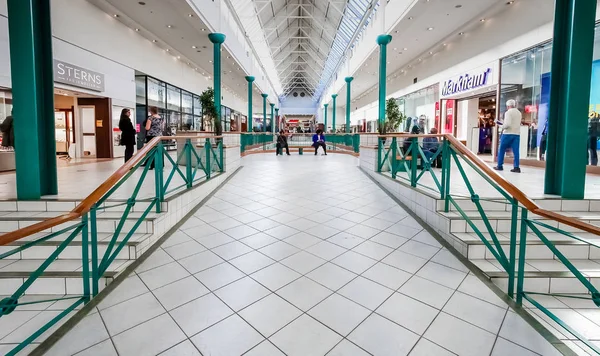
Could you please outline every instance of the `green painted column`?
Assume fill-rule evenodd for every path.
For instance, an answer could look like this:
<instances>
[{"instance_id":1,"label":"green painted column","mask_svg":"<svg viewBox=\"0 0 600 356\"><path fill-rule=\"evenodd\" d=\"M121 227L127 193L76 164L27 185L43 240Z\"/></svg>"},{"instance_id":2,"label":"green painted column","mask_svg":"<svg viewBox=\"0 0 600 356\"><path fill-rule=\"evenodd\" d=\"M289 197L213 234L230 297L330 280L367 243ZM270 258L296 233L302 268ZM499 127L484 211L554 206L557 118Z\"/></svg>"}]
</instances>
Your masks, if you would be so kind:
<instances>
[{"instance_id":1,"label":"green painted column","mask_svg":"<svg viewBox=\"0 0 600 356\"><path fill-rule=\"evenodd\" d=\"M324 104L324 131L326 134L327 130L327 123L328 109L327 109L329 104Z\"/></svg>"},{"instance_id":2,"label":"green painted column","mask_svg":"<svg viewBox=\"0 0 600 356\"><path fill-rule=\"evenodd\" d=\"M214 80L214 102L217 113L219 118L218 120L221 127L222 132L223 128L221 109L221 47L227 37L223 34L219 33L212 33L208 35L209 39L213 44L213 62L214 72L213 76Z\"/></svg>"},{"instance_id":3,"label":"green painted column","mask_svg":"<svg viewBox=\"0 0 600 356\"><path fill-rule=\"evenodd\" d=\"M37 200L46 195L58 195L57 165L55 135L53 65L51 11L50 0L8 0L10 60L11 66L15 147L17 199L22 200Z\"/></svg>"},{"instance_id":4,"label":"green painted column","mask_svg":"<svg viewBox=\"0 0 600 356\"><path fill-rule=\"evenodd\" d=\"M263 93L261 95L263 98L263 127L262 131L265 132L266 132L266 111L266 100L269 94Z\"/></svg>"},{"instance_id":5,"label":"green painted column","mask_svg":"<svg viewBox=\"0 0 600 356\"><path fill-rule=\"evenodd\" d=\"M392 40L392 35L379 35L377 38L377 43L380 48L379 77L379 124L383 124L385 120L385 110L386 88L386 75L387 53L387 46Z\"/></svg>"},{"instance_id":6,"label":"green painted column","mask_svg":"<svg viewBox=\"0 0 600 356\"><path fill-rule=\"evenodd\" d=\"M253 97L252 91L252 87L254 80L255 82L255 77L251 76L246 76L245 79L247 80L248 84L248 110L247 127L247 131L252 133L253 118L253 114L252 95Z\"/></svg>"},{"instance_id":7,"label":"green painted column","mask_svg":"<svg viewBox=\"0 0 600 356\"><path fill-rule=\"evenodd\" d=\"M336 101L338 94L333 94L332 96L333 104L332 102L333 107L332 112L332 130L334 134L336 131Z\"/></svg>"},{"instance_id":8,"label":"green painted column","mask_svg":"<svg viewBox=\"0 0 600 356\"><path fill-rule=\"evenodd\" d=\"M346 128L345 132L350 134L350 127L351 99L351 82L352 82L354 78L352 77L347 77L346 76L345 81L347 83L346 98Z\"/></svg>"},{"instance_id":9,"label":"green painted column","mask_svg":"<svg viewBox=\"0 0 600 356\"><path fill-rule=\"evenodd\" d=\"M587 133L592 61L593 55L596 1L584 0L555 0L554 34L551 73L550 104L548 122L545 182L545 193L558 195L568 199L584 199L587 158L587 147L588 137Z\"/></svg>"},{"instance_id":10,"label":"green painted column","mask_svg":"<svg viewBox=\"0 0 600 356\"><path fill-rule=\"evenodd\" d=\"M276 132L275 129L274 111L274 107L275 105L274 103L270 103L271 113L270 111L271 121L271 130L274 134Z\"/></svg>"},{"instance_id":11,"label":"green painted column","mask_svg":"<svg viewBox=\"0 0 600 356\"><path fill-rule=\"evenodd\" d=\"M279 132L280 128L279 127L279 108L275 108L275 116L276 124L275 128L276 132Z\"/></svg>"}]
</instances>

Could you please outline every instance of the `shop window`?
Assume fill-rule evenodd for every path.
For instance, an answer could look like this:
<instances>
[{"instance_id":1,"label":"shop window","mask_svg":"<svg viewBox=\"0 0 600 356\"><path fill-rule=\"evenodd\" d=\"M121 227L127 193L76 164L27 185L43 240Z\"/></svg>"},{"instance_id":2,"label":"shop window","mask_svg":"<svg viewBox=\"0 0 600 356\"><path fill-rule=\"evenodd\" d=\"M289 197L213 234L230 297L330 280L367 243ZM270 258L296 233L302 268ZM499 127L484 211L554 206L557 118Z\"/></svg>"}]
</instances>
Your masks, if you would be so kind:
<instances>
[{"instance_id":1,"label":"shop window","mask_svg":"<svg viewBox=\"0 0 600 356\"><path fill-rule=\"evenodd\" d=\"M419 123L419 117L424 117L425 121L424 132L428 133L432 128L436 126L436 104L439 100L439 85L436 84L404 96L399 99L399 106L402 112L406 115L407 119L400 131L410 131L412 125Z\"/></svg>"}]
</instances>

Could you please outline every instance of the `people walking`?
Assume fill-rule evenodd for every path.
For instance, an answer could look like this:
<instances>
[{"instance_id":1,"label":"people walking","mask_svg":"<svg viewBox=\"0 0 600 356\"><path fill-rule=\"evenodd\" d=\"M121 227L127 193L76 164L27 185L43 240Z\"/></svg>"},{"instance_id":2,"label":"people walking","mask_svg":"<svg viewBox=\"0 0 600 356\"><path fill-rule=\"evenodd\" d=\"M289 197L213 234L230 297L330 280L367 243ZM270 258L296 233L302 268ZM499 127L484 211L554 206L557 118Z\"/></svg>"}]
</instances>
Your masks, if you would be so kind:
<instances>
[{"instance_id":1,"label":"people walking","mask_svg":"<svg viewBox=\"0 0 600 356\"><path fill-rule=\"evenodd\" d=\"M588 143L589 159L589 163L594 166L598 166L598 155L597 150L598 146L597 142L600 135L600 119L594 116L589 120L588 127Z\"/></svg>"},{"instance_id":2,"label":"people walking","mask_svg":"<svg viewBox=\"0 0 600 356\"><path fill-rule=\"evenodd\" d=\"M312 145L315 149L315 155L317 155L319 147L323 147L324 155L327 155L326 148L326 143L325 137L322 130L318 129L316 133L312 136L313 145Z\"/></svg>"},{"instance_id":3,"label":"people walking","mask_svg":"<svg viewBox=\"0 0 600 356\"><path fill-rule=\"evenodd\" d=\"M131 116L131 111L126 108L122 110L119 123L119 128L121 131L120 145L125 146L125 155L124 159L125 163L133 156L134 151L134 147L136 140L135 138L137 133L133 126L130 116Z\"/></svg>"},{"instance_id":4,"label":"people walking","mask_svg":"<svg viewBox=\"0 0 600 356\"><path fill-rule=\"evenodd\" d=\"M154 106L150 108L150 116L145 120L146 138L146 143L150 142L153 138L162 136L164 129L164 120L158 113L158 108ZM154 169L154 159L151 164L150 169Z\"/></svg>"},{"instance_id":5,"label":"people walking","mask_svg":"<svg viewBox=\"0 0 600 356\"><path fill-rule=\"evenodd\" d=\"M520 154L520 127L522 118L522 114L516 107L516 101L512 99L509 99L506 104L508 110L505 112L502 127L502 134L500 142L498 157L498 165L493 168L502 172L506 150L510 147L513 152L514 160L514 168L510 171L516 173L522 173L519 166Z\"/></svg>"},{"instance_id":6,"label":"people walking","mask_svg":"<svg viewBox=\"0 0 600 356\"><path fill-rule=\"evenodd\" d=\"M0 130L2 133L2 146L5 147L13 147L14 149L14 128L12 112L11 110L11 115L5 118L5 119L0 126Z\"/></svg>"},{"instance_id":7,"label":"people walking","mask_svg":"<svg viewBox=\"0 0 600 356\"><path fill-rule=\"evenodd\" d=\"M281 154L282 156L283 154L283 150L285 147L286 153L288 156L290 155L289 150L289 148L287 140L287 136L284 130L282 128L282 131L281 129L277 138L276 151L276 156Z\"/></svg>"}]
</instances>

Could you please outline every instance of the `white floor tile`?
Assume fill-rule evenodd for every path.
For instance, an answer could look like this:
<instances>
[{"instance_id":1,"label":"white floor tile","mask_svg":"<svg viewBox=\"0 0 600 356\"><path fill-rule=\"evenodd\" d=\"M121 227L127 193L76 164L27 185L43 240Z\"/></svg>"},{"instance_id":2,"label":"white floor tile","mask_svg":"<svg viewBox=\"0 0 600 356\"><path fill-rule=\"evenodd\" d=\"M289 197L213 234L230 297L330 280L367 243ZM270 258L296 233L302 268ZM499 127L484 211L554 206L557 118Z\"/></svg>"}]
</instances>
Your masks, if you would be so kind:
<instances>
[{"instance_id":1,"label":"white floor tile","mask_svg":"<svg viewBox=\"0 0 600 356\"><path fill-rule=\"evenodd\" d=\"M406 356L419 339L418 335L374 313L366 319L361 325L348 336L348 339L373 355L378 356L392 355L397 356Z\"/></svg>"},{"instance_id":2,"label":"white floor tile","mask_svg":"<svg viewBox=\"0 0 600 356\"><path fill-rule=\"evenodd\" d=\"M196 279L192 276L183 279L156 289L153 293L166 310L171 310L186 303L209 293L209 290Z\"/></svg>"},{"instance_id":3,"label":"white floor tile","mask_svg":"<svg viewBox=\"0 0 600 356\"><path fill-rule=\"evenodd\" d=\"M397 250L386 257L381 261L390 265L410 273L413 274L420 270L427 262L427 260L413 255L402 252Z\"/></svg>"},{"instance_id":4,"label":"white floor tile","mask_svg":"<svg viewBox=\"0 0 600 356\"><path fill-rule=\"evenodd\" d=\"M195 346L194 346L190 340L186 340L181 343L176 345L171 348L160 354L160 356L202 356Z\"/></svg>"},{"instance_id":5,"label":"white floor tile","mask_svg":"<svg viewBox=\"0 0 600 356\"><path fill-rule=\"evenodd\" d=\"M186 277L191 274L187 271L180 265L176 262L173 262L166 265L161 266L151 270L137 274L140 278L148 288L152 290L156 289L165 285Z\"/></svg>"},{"instance_id":6,"label":"white floor tile","mask_svg":"<svg viewBox=\"0 0 600 356\"><path fill-rule=\"evenodd\" d=\"M136 273L141 273L160 266L165 265L174 261L174 259L163 250L159 248L153 253L143 262L135 269Z\"/></svg>"},{"instance_id":7,"label":"white floor tile","mask_svg":"<svg viewBox=\"0 0 600 356\"><path fill-rule=\"evenodd\" d=\"M401 286L411 277L411 274L394 267L388 265L383 263L377 263L372 267L361 275L366 278L367 278L394 290L398 289Z\"/></svg>"},{"instance_id":8,"label":"white floor tile","mask_svg":"<svg viewBox=\"0 0 600 356\"><path fill-rule=\"evenodd\" d=\"M113 341L120 355L152 356L160 353L179 343L185 339L185 335L173 320L167 313L128 330L114 337Z\"/></svg>"},{"instance_id":9,"label":"white floor tile","mask_svg":"<svg viewBox=\"0 0 600 356\"><path fill-rule=\"evenodd\" d=\"M513 312L509 311L502 325L499 335L500 336L512 342L545 356L549 356L560 355L556 349L523 319Z\"/></svg>"},{"instance_id":10,"label":"white floor tile","mask_svg":"<svg viewBox=\"0 0 600 356\"><path fill-rule=\"evenodd\" d=\"M251 305L240 312L240 316L255 328L265 337L269 337L290 322L302 314L302 311L275 294L272 294L267 297Z\"/></svg>"},{"instance_id":11,"label":"white floor tile","mask_svg":"<svg viewBox=\"0 0 600 356\"><path fill-rule=\"evenodd\" d=\"M233 266L227 263L222 263L222 264L212 267L196 274L195 273L195 277L199 279L203 284L211 290L215 290L244 277L244 274Z\"/></svg>"},{"instance_id":12,"label":"white floor tile","mask_svg":"<svg viewBox=\"0 0 600 356\"><path fill-rule=\"evenodd\" d=\"M141 280L136 274L132 274L132 275L125 279L116 289L112 291L102 300L98 306L99 309L102 310L114 305L145 293L150 291L144 284Z\"/></svg>"},{"instance_id":13,"label":"white floor tile","mask_svg":"<svg viewBox=\"0 0 600 356\"><path fill-rule=\"evenodd\" d=\"M252 251L252 249L241 242L235 241L212 249L212 251L218 255L222 258L226 260L230 260L237 257Z\"/></svg>"},{"instance_id":14,"label":"white floor tile","mask_svg":"<svg viewBox=\"0 0 600 356\"><path fill-rule=\"evenodd\" d=\"M347 251L347 249L327 241L322 241L315 245L314 245L305 250L325 260L329 261Z\"/></svg>"},{"instance_id":15,"label":"white floor tile","mask_svg":"<svg viewBox=\"0 0 600 356\"><path fill-rule=\"evenodd\" d=\"M377 261L365 256L352 251L349 251L330 261L335 264L351 271L357 274L361 274L362 273L374 265Z\"/></svg>"},{"instance_id":16,"label":"white floor tile","mask_svg":"<svg viewBox=\"0 0 600 356\"><path fill-rule=\"evenodd\" d=\"M165 310L155 297L150 292L108 308L100 312L110 335L115 335L164 313Z\"/></svg>"},{"instance_id":17,"label":"white floor tile","mask_svg":"<svg viewBox=\"0 0 600 356\"><path fill-rule=\"evenodd\" d=\"M471 274L467 276L458 289L460 291L464 293L478 298L494 304L501 307L505 307L506 303L502 300L489 288L475 276Z\"/></svg>"},{"instance_id":18,"label":"white floor tile","mask_svg":"<svg viewBox=\"0 0 600 356\"><path fill-rule=\"evenodd\" d=\"M326 224L322 224L306 230L305 229L306 233L310 234L324 240L329 238L341 232L340 230L330 227Z\"/></svg>"},{"instance_id":19,"label":"white floor tile","mask_svg":"<svg viewBox=\"0 0 600 356\"><path fill-rule=\"evenodd\" d=\"M241 225L227 230L222 231L224 232L224 233L237 240L250 236L259 232L259 231L247 225Z\"/></svg>"},{"instance_id":20,"label":"white floor tile","mask_svg":"<svg viewBox=\"0 0 600 356\"><path fill-rule=\"evenodd\" d=\"M409 355L410 356L454 356L455 354L428 340L422 337L415 346ZM515 356L514 354L510 356Z\"/></svg>"},{"instance_id":21,"label":"white floor tile","mask_svg":"<svg viewBox=\"0 0 600 356\"><path fill-rule=\"evenodd\" d=\"M422 335L439 313L439 310L399 293L395 293L380 306L375 312L418 334Z\"/></svg>"},{"instance_id":22,"label":"white floor tile","mask_svg":"<svg viewBox=\"0 0 600 356\"><path fill-rule=\"evenodd\" d=\"M393 290L360 276L359 276L339 290L338 293L359 304L371 310L375 310L382 303L393 293Z\"/></svg>"},{"instance_id":23,"label":"white floor tile","mask_svg":"<svg viewBox=\"0 0 600 356\"><path fill-rule=\"evenodd\" d=\"M391 253L393 249L384 245L374 242L371 240L367 240L353 249L353 251L374 259L378 261L382 259Z\"/></svg>"},{"instance_id":24,"label":"white floor tile","mask_svg":"<svg viewBox=\"0 0 600 356\"><path fill-rule=\"evenodd\" d=\"M48 351L44 354L49 356L72 355L86 349L110 337L98 312L84 317L78 324L76 328L72 329L65 335Z\"/></svg>"},{"instance_id":25,"label":"white floor tile","mask_svg":"<svg viewBox=\"0 0 600 356\"><path fill-rule=\"evenodd\" d=\"M212 294L208 294L169 312L173 318L185 333L190 337L201 331L233 314L233 311L225 304Z\"/></svg>"},{"instance_id":26,"label":"white floor tile","mask_svg":"<svg viewBox=\"0 0 600 356\"><path fill-rule=\"evenodd\" d=\"M281 241L274 243L264 247L259 250L262 253L277 261L281 260L291 255L300 251L299 249L291 245Z\"/></svg>"},{"instance_id":27,"label":"white floor tile","mask_svg":"<svg viewBox=\"0 0 600 356\"><path fill-rule=\"evenodd\" d=\"M326 264L314 270L307 275L307 277L334 291L340 288L351 280L355 278L357 275L331 263L326 263Z\"/></svg>"},{"instance_id":28,"label":"white floor tile","mask_svg":"<svg viewBox=\"0 0 600 356\"><path fill-rule=\"evenodd\" d=\"M309 272L326 263L326 261L318 257L307 252L302 251L298 253L290 256L280 261L280 263L292 269L301 274L305 274Z\"/></svg>"},{"instance_id":29,"label":"white floor tile","mask_svg":"<svg viewBox=\"0 0 600 356\"><path fill-rule=\"evenodd\" d=\"M76 356L118 356L118 355L113 345L113 342L109 339L95 345L76 354Z\"/></svg>"},{"instance_id":30,"label":"white floor tile","mask_svg":"<svg viewBox=\"0 0 600 356\"><path fill-rule=\"evenodd\" d=\"M232 264L246 274L250 274L259 270L276 262L268 257L256 251L251 252L246 254L230 260L231 265Z\"/></svg>"},{"instance_id":31,"label":"white floor tile","mask_svg":"<svg viewBox=\"0 0 600 356\"><path fill-rule=\"evenodd\" d=\"M469 272L469 269L449 251L445 249L442 249L431 259L433 262L465 272Z\"/></svg>"},{"instance_id":32,"label":"white floor tile","mask_svg":"<svg viewBox=\"0 0 600 356\"><path fill-rule=\"evenodd\" d=\"M284 240L285 242L294 246L300 249L306 249L318 243L322 242L321 238L316 237L305 232L300 232L289 237Z\"/></svg>"},{"instance_id":33,"label":"white floor tile","mask_svg":"<svg viewBox=\"0 0 600 356\"><path fill-rule=\"evenodd\" d=\"M193 240L186 242L169 247L163 249L171 256L176 260L177 260L199 253L207 249L199 243Z\"/></svg>"},{"instance_id":34,"label":"white floor tile","mask_svg":"<svg viewBox=\"0 0 600 356\"><path fill-rule=\"evenodd\" d=\"M260 283L268 288L272 291L275 291L280 288L296 279L300 277L300 274L281 264L277 263L267 267L259 271L252 274L251 277Z\"/></svg>"},{"instance_id":35,"label":"white floor tile","mask_svg":"<svg viewBox=\"0 0 600 356\"><path fill-rule=\"evenodd\" d=\"M280 240L282 240L293 235L298 233L299 231L295 229L285 225L280 225L264 231L267 234Z\"/></svg>"},{"instance_id":36,"label":"white floor tile","mask_svg":"<svg viewBox=\"0 0 600 356\"><path fill-rule=\"evenodd\" d=\"M522 356L537 356L538 354L524 348L508 341L502 338L498 338L496 342L493 350L491 356L513 356L517 355Z\"/></svg>"},{"instance_id":37,"label":"white floor tile","mask_svg":"<svg viewBox=\"0 0 600 356\"><path fill-rule=\"evenodd\" d=\"M447 313L480 327L492 333L497 334L499 330L507 311L507 307L503 308L497 306L457 291L450 299L443 309Z\"/></svg>"},{"instance_id":38,"label":"white floor tile","mask_svg":"<svg viewBox=\"0 0 600 356\"><path fill-rule=\"evenodd\" d=\"M349 233L348 231L344 231L329 238L326 242L332 243L346 249L351 249L357 246L365 241L365 239Z\"/></svg>"},{"instance_id":39,"label":"white floor tile","mask_svg":"<svg viewBox=\"0 0 600 356\"><path fill-rule=\"evenodd\" d=\"M435 320L424 335L428 339L445 348L457 354L467 356L476 356L487 355L491 352L496 336L473 325L442 312Z\"/></svg>"},{"instance_id":40,"label":"white floor tile","mask_svg":"<svg viewBox=\"0 0 600 356\"><path fill-rule=\"evenodd\" d=\"M370 314L370 310L352 301L337 294L333 294L307 312L308 314L334 330L345 337Z\"/></svg>"},{"instance_id":41,"label":"white floor tile","mask_svg":"<svg viewBox=\"0 0 600 356\"><path fill-rule=\"evenodd\" d=\"M210 235L204 235L195 239L206 248L210 249L229 243L233 242L236 240L224 233L219 231Z\"/></svg>"},{"instance_id":42,"label":"white floor tile","mask_svg":"<svg viewBox=\"0 0 600 356\"><path fill-rule=\"evenodd\" d=\"M207 329L195 336L191 338L192 341L203 355L241 355L264 340L261 335L237 315L234 315Z\"/></svg>"},{"instance_id":43,"label":"white floor tile","mask_svg":"<svg viewBox=\"0 0 600 356\"><path fill-rule=\"evenodd\" d=\"M261 232L242 239L239 241L254 249L259 249L266 246L279 241L279 240L267 234Z\"/></svg>"},{"instance_id":44,"label":"white floor tile","mask_svg":"<svg viewBox=\"0 0 600 356\"><path fill-rule=\"evenodd\" d=\"M434 307L440 310L445 305L454 292L454 290L431 281L421 278L417 276L413 276L410 280L405 283L398 291L401 293Z\"/></svg>"},{"instance_id":45,"label":"white floor tile","mask_svg":"<svg viewBox=\"0 0 600 356\"><path fill-rule=\"evenodd\" d=\"M332 291L313 281L305 277L302 277L279 290L276 293L297 307L304 311L308 310L320 302L332 293Z\"/></svg>"},{"instance_id":46,"label":"white floor tile","mask_svg":"<svg viewBox=\"0 0 600 356\"><path fill-rule=\"evenodd\" d=\"M178 261L188 272L194 274L215 266L225 262L224 260L214 253L210 251L205 251L198 254L182 259Z\"/></svg>"},{"instance_id":47,"label":"white floor tile","mask_svg":"<svg viewBox=\"0 0 600 356\"><path fill-rule=\"evenodd\" d=\"M429 262L418 271L417 275L424 278L454 289L458 288L466 276L466 273L447 267L437 264L438 263Z\"/></svg>"},{"instance_id":48,"label":"white floor tile","mask_svg":"<svg viewBox=\"0 0 600 356\"><path fill-rule=\"evenodd\" d=\"M343 338L307 315L303 315L269 338L270 340L288 356L320 356L324 355L336 345L341 339Z\"/></svg>"},{"instance_id":49,"label":"white floor tile","mask_svg":"<svg viewBox=\"0 0 600 356\"><path fill-rule=\"evenodd\" d=\"M365 225L359 224L347 230L346 231L346 232L364 239L369 239L378 234L382 231Z\"/></svg>"},{"instance_id":50,"label":"white floor tile","mask_svg":"<svg viewBox=\"0 0 600 356\"><path fill-rule=\"evenodd\" d=\"M360 348L347 340L343 340L332 350L326 356L367 356L370 354Z\"/></svg>"},{"instance_id":51,"label":"white floor tile","mask_svg":"<svg viewBox=\"0 0 600 356\"><path fill-rule=\"evenodd\" d=\"M285 356L280 350L267 340L266 340L261 343L243 355L245 356Z\"/></svg>"},{"instance_id":52,"label":"white floor tile","mask_svg":"<svg viewBox=\"0 0 600 356\"><path fill-rule=\"evenodd\" d=\"M231 308L235 311L238 311L243 308L272 293L267 289L249 277L245 277L224 287L216 291L214 293Z\"/></svg>"},{"instance_id":53,"label":"white floor tile","mask_svg":"<svg viewBox=\"0 0 600 356\"><path fill-rule=\"evenodd\" d=\"M423 243L411 240L402 245L399 250L422 258L426 259L430 259L441 249Z\"/></svg>"}]
</instances>

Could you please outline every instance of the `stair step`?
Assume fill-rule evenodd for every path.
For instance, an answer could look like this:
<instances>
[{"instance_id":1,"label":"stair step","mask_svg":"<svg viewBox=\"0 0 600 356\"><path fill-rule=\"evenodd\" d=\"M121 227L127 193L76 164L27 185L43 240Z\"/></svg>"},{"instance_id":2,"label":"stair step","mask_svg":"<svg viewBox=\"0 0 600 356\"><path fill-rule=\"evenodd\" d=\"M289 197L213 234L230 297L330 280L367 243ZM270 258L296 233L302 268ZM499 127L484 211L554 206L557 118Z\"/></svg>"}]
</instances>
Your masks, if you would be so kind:
<instances>
[{"instance_id":1,"label":"stair step","mask_svg":"<svg viewBox=\"0 0 600 356\"><path fill-rule=\"evenodd\" d=\"M0 216L0 234L13 231L22 228L33 225L51 217L55 217L56 213L50 216L38 216L14 218ZM114 232L122 217L122 213L115 212L103 213L97 215L97 232ZM141 233L152 233L154 224L158 219L160 215L155 213L151 213L145 218L143 223L139 226L136 232ZM125 221L123 231L128 231L138 221L142 214L141 212L131 212ZM77 219L54 227L50 231L58 231L72 225L81 220Z\"/></svg>"},{"instance_id":2,"label":"stair step","mask_svg":"<svg viewBox=\"0 0 600 356\"><path fill-rule=\"evenodd\" d=\"M70 260L56 260L51 263L46 270L28 289L26 294L61 295L68 294L82 294L82 260L72 259ZM24 281L46 260L41 259L37 260L2 260L0 266L0 295L10 295L24 283ZM103 287L109 283L133 261L119 259L114 261L104 275L100 284Z\"/></svg>"}]
</instances>

